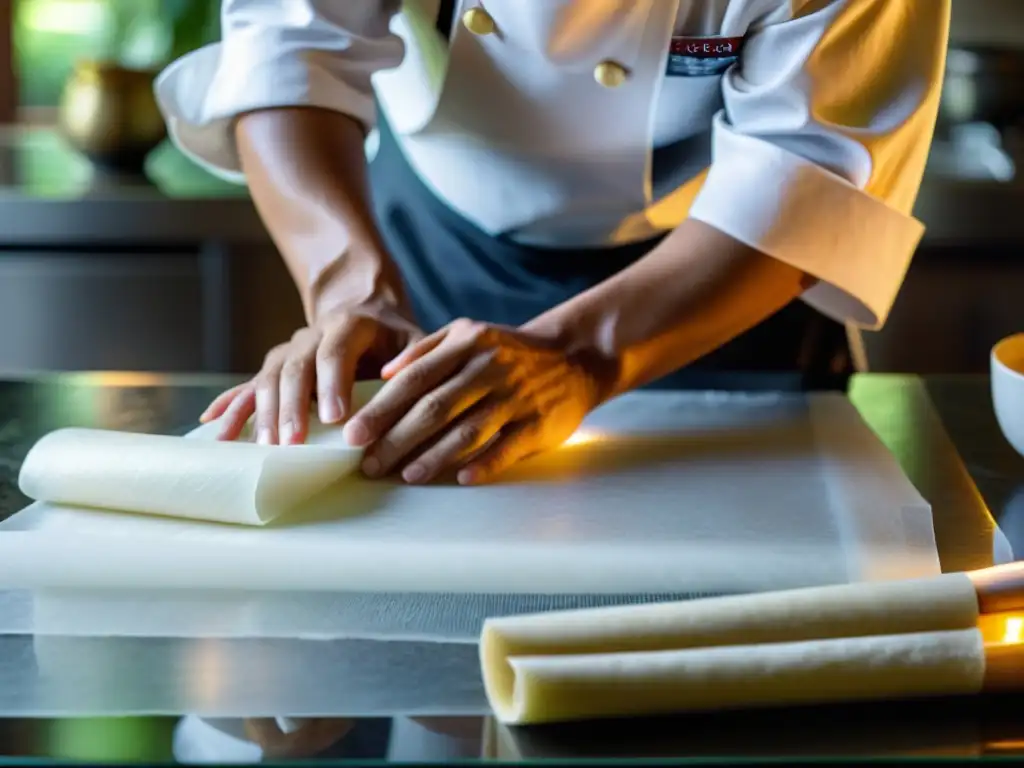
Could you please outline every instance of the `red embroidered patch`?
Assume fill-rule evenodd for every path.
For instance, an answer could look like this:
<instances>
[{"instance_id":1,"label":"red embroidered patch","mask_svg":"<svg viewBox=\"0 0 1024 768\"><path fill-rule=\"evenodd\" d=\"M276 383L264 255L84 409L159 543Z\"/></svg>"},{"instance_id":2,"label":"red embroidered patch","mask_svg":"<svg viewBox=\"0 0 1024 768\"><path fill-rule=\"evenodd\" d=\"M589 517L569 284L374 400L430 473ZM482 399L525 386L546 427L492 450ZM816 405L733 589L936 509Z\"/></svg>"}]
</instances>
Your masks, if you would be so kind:
<instances>
[{"instance_id":1,"label":"red embroidered patch","mask_svg":"<svg viewBox=\"0 0 1024 768\"><path fill-rule=\"evenodd\" d=\"M693 37L680 36L672 38L668 59L666 73L669 76L695 77L721 75L737 61L745 38L739 37Z\"/></svg>"}]
</instances>

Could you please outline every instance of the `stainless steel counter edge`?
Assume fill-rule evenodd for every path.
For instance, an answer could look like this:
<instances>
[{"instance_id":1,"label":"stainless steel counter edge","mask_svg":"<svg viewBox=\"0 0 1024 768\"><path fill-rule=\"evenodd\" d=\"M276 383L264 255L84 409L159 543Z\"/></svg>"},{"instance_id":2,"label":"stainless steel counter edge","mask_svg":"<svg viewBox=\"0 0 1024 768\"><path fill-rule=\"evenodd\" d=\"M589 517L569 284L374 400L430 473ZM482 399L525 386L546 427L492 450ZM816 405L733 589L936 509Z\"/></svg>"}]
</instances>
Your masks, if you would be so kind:
<instances>
[{"instance_id":1,"label":"stainless steel counter edge","mask_svg":"<svg viewBox=\"0 0 1024 768\"><path fill-rule=\"evenodd\" d=\"M165 197L155 192L58 199L34 198L0 190L0 250L22 247L70 247L95 244L109 246L192 244L213 240L233 244L269 244L269 238L250 200L245 197L213 197L205 198ZM932 179L923 184L914 213L927 228L923 245L991 245L1024 242L1024 184Z\"/></svg>"}]
</instances>

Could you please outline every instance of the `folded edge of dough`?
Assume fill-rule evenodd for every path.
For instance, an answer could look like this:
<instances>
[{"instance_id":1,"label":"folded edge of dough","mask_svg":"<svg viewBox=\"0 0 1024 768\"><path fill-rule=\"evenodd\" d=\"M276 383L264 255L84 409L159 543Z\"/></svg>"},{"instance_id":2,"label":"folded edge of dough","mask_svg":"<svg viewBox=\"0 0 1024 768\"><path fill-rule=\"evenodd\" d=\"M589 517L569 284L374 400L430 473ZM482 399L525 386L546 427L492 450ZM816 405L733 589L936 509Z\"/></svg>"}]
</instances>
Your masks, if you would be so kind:
<instances>
[{"instance_id":1,"label":"folded edge of dough","mask_svg":"<svg viewBox=\"0 0 1024 768\"><path fill-rule=\"evenodd\" d=\"M31 448L19 472L19 487L24 494L35 501L105 510L253 526L263 525L304 502L354 470L361 460L362 450L339 446L266 446L243 442L196 441L181 437L88 429L68 428L46 434Z\"/></svg>"},{"instance_id":2,"label":"folded edge of dough","mask_svg":"<svg viewBox=\"0 0 1024 768\"><path fill-rule=\"evenodd\" d=\"M514 679L510 700L496 702L495 713L502 722L523 725L587 719L780 706L792 706L934 696L979 694L984 688L986 662L985 646L979 629L964 629L935 632L647 652L554 656L528 656L509 659Z\"/></svg>"},{"instance_id":3,"label":"folded edge of dough","mask_svg":"<svg viewBox=\"0 0 1024 768\"><path fill-rule=\"evenodd\" d=\"M355 471L362 459L362 451L344 448L303 446L270 447L258 478L253 502L256 515L261 524L268 523L324 490L334 482Z\"/></svg>"},{"instance_id":4,"label":"folded edge of dough","mask_svg":"<svg viewBox=\"0 0 1024 768\"><path fill-rule=\"evenodd\" d=\"M958 630L976 627L979 614L977 596L970 578L961 572L933 578L841 585L675 602L567 611L488 619L482 629L479 651L486 694L495 713L515 712L517 676L512 660L518 658L667 651L700 648Z\"/></svg>"}]
</instances>

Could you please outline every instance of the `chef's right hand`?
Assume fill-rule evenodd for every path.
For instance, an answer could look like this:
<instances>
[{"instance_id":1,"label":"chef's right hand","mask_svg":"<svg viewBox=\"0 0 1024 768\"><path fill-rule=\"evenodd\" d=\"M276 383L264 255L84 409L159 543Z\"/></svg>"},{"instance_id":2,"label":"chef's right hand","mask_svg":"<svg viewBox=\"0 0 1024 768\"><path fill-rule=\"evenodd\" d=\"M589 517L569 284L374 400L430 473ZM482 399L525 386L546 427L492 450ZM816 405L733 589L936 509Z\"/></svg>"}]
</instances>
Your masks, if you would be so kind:
<instances>
[{"instance_id":1,"label":"chef's right hand","mask_svg":"<svg viewBox=\"0 0 1024 768\"><path fill-rule=\"evenodd\" d=\"M326 424L339 423L352 415L351 399L354 382L362 378L379 378L380 367L423 335L397 300L376 300L343 305L327 311L321 311L310 325L296 332L291 340L274 348L267 354L260 372L251 380L226 391L214 400L200 418L201 423L220 418L219 440L235 440L254 413L256 441L263 444L301 444L306 439L311 402L315 394L320 420Z\"/></svg>"},{"instance_id":2,"label":"chef's right hand","mask_svg":"<svg viewBox=\"0 0 1024 768\"><path fill-rule=\"evenodd\" d=\"M244 724L246 736L261 748L264 760L280 760L299 759L313 757L329 748L347 736L355 724L353 720L333 718L318 718L293 721L292 728L286 731L282 729L280 720L271 718L255 718L245 720Z\"/></svg>"}]
</instances>

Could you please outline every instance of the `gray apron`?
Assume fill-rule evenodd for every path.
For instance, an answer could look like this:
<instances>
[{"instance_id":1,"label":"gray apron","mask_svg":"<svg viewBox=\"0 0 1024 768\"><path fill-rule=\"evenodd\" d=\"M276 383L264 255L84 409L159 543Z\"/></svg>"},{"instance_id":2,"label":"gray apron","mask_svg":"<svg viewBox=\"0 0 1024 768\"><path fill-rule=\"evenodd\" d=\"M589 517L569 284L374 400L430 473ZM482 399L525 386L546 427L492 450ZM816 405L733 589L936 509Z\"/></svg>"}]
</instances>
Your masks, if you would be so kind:
<instances>
[{"instance_id":1,"label":"gray apron","mask_svg":"<svg viewBox=\"0 0 1024 768\"><path fill-rule=\"evenodd\" d=\"M389 251L399 267L418 322L429 333L460 317L514 327L598 284L644 256L658 241L650 241L606 248L552 249L527 246L483 232L435 196L410 166L381 113L379 150L370 165L370 183L376 220ZM845 328L797 300L754 328L706 356L649 386L656 388L738 390L775 390L844 389L852 369Z\"/></svg>"}]
</instances>

